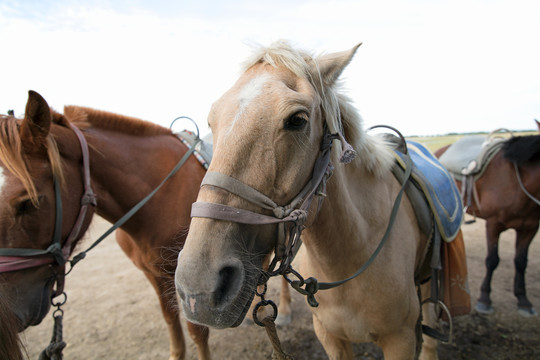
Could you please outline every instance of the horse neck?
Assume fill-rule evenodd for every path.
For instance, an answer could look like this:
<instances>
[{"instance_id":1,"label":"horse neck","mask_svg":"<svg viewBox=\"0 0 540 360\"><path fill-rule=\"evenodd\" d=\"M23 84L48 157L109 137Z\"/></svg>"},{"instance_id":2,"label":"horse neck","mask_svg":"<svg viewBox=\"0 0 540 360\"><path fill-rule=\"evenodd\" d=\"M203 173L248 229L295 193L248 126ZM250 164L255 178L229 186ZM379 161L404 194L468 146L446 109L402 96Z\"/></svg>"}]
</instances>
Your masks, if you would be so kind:
<instances>
[{"instance_id":1,"label":"horse neck","mask_svg":"<svg viewBox=\"0 0 540 360\"><path fill-rule=\"evenodd\" d=\"M97 195L97 213L110 222L116 222L141 200L156 188L175 166L187 150L174 135L136 136L128 135L111 131L92 129L87 137L91 151L90 155L92 184ZM192 176L186 176L186 169L182 169L174 176L153 196L151 201L140 209L122 228L133 235L148 228L145 224L154 221L154 229L156 233L163 230L156 228L156 218L159 218L160 228L166 228L169 220L174 225L173 213L183 217L186 206L182 200L190 190L194 201L204 171L193 170ZM174 229L173 225L168 228Z\"/></svg>"},{"instance_id":2,"label":"horse neck","mask_svg":"<svg viewBox=\"0 0 540 360\"><path fill-rule=\"evenodd\" d=\"M315 262L327 269L342 269L345 273L351 270L336 265L342 263L343 259L350 259L353 253L356 261L364 262L372 254L386 227L388 218L398 186L391 173L382 179L367 173L353 164L344 165L338 164L327 185L327 195L315 220L305 231L302 238L311 261Z\"/></svg>"}]
</instances>

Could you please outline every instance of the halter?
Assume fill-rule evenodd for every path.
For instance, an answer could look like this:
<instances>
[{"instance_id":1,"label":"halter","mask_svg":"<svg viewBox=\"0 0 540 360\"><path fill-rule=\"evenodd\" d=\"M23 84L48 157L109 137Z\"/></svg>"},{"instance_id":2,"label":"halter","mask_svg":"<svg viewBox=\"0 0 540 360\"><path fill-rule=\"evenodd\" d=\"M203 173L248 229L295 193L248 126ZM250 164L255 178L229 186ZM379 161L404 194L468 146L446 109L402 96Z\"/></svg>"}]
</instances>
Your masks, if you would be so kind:
<instances>
[{"instance_id":1,"label":"halter","mask_svg":"<svg viewBox=\"0 0 540 360\"><path fill-rule=\"evenodd\" d=\"M95 195L91 187L90 180L89 152L87 141L79 129L70 123L71 128L77 136L81 147L83 164L83 174L84 192L81 199L81 205L78 216L63 246L62 243L62 205L61 192L59 181L55 176L53 180L55 193L56 210L55 213L56 216L52 244L46 249L10 248L0 248L0 273L10 272L55 263L63 268L61 274L57 274L57 288L54 297L62 293L65 271L65 264L68 259L75 241L80 237L81 229L87 217L89 206L92 205L92 210L97 204ZM94 211L90 211L91 217Z\"/></svg>"}]
</instances>

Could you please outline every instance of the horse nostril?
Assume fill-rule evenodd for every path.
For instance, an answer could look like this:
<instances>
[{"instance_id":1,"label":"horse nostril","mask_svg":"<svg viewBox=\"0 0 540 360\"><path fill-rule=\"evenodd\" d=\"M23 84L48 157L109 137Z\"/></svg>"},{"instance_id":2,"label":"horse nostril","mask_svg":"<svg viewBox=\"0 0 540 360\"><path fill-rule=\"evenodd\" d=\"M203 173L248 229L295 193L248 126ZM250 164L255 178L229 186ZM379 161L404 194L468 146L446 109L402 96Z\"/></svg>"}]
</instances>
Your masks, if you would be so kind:
<instances>
[{"instance_id":1,"label":"horse nostril","mask_svg":"<svg viewBox=\"0 0 540 360\"><path fill-rule=\"evenodd\" d=\"M235 296L238 293L241 281L240 280L240 269L236 267L232 266L225 266L219 271L218 278L218 282L215 290L213 296L214 305L218 306L229 303Z\"/></svg>"}]
</instances>

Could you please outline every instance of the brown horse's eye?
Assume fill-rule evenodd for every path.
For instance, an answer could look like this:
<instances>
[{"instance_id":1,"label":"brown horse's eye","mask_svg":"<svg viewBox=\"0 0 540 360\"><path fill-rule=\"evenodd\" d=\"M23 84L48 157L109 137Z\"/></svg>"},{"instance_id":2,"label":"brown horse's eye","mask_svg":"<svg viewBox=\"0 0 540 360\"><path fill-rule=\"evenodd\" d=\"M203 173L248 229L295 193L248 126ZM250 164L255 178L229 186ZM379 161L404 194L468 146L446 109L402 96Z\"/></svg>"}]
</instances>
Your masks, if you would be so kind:
<instances>
[{"instance_id":1,"label":"brown horse's eye","mask_svg":"<svg viewBox=\"0 0 540 360\"><path fill-rule=\"evenodd\" d=\"M20 216L36 210L38 210L37 209L33 202L29 198L18 202L15 207L15 214L16 216ZM42 200L43 196L39 196L38 198L38 202Z\"/></svg>"},{"instance_id":2,"label":"brown horse's eye","mask_svg":"<svg viewBox=\"0 0 540 360\"><path fill-rule=\"evenodd\" d=\"M304 128L307 123L308 119L308 115L306 113L300 112L294 114L288 118L285 122L284 129L287 130L300 130Z\"/></svg>"}]
</instances>

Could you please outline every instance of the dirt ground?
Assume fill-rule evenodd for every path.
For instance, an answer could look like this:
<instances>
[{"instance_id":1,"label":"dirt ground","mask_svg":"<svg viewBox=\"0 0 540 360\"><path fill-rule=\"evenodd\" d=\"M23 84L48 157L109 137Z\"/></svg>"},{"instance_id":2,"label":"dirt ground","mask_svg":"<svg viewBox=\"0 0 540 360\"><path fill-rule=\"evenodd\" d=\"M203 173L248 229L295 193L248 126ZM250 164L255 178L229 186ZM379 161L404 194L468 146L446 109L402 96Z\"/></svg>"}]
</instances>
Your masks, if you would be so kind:
<instances>
[{"instance_id":1,"label":"dirt ground","mask_svg":"<svg viewBox=\"0 0 540 360\"><path fill-rule=\"evenodd\" d=\"M64 307L64 339L68 344L64 352L65 360L90 359L168 359L168 335L160 310L156 295L144 276L121 251L111 235L107 240L91 251L66 279L67 303ZM484 316L474 313L454 319L454 343L439 346L439 358L444 359L540 359L540 317L524 319L517 314L516 300L513 294L514 257L514 231L507 231L501 236L500 247L501 262L494 275L492 298L496 312L490 316ZM214 359L270 359L271 347L264 329L254 325L243 325L235 329L211 330L210 345ZM285 328L277 328L284 350L299 360L306 359L314 360L327 358L312 329L309 309L300 295L293 291L293 323ZM479 294L479 288L484 274L485 242L483 221L479 220L476 224L463 226L469 267L469 282L473 304ZM529 299L540 311L540 234L536 235L530 249L526 280ZM50 313L40 325L29 329L22 335L30 359L37 359L40 351L48 344L52 331L52 318ZM356 359L382 359L381 352L374 345L359 344L354 346ZM110 225L98 218L92 224L85 243L102 234ZM278 300L279 279L271 279L267 298ZM185 330L188 347L188 359L196 359L196 348Z\"/></svg>"}]
</instances>

